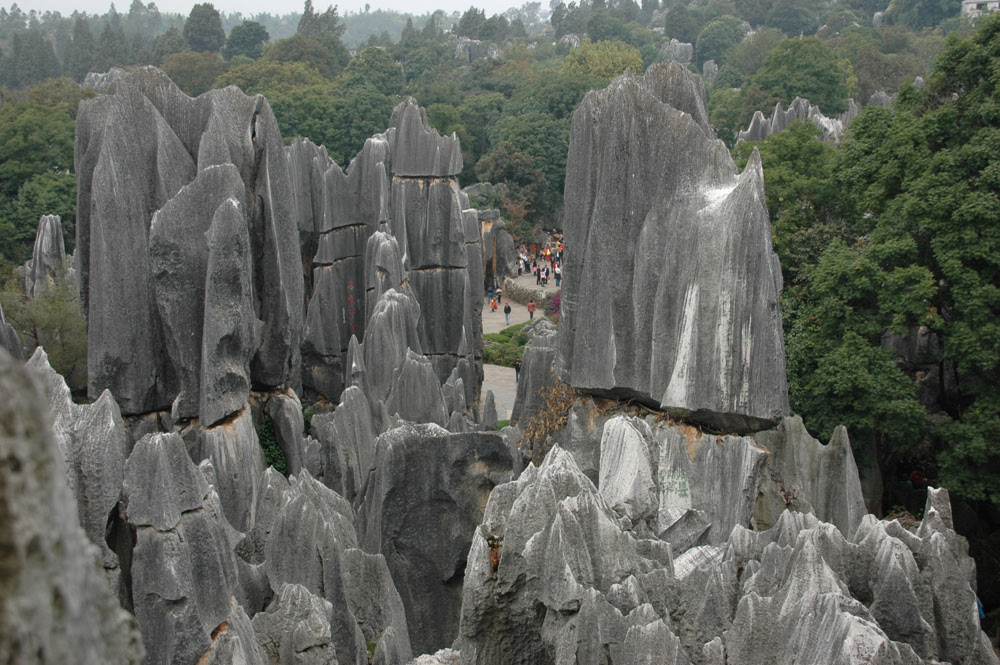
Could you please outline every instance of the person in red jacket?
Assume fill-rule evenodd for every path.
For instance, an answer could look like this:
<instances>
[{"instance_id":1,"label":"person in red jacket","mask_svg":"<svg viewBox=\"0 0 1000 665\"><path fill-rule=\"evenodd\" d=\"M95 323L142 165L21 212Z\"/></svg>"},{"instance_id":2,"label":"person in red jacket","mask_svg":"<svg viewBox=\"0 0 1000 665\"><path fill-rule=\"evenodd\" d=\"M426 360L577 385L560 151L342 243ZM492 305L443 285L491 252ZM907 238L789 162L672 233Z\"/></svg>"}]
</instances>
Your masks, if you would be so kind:
<instances>
[{"instance_id":1,"label":"person in red jacket","mask_svg":"<svg viewBox=\"0 0 1000 665\"><path fill-rule=\"evenodd\" d=\"M535 300L531 300L527 306L527 308L529 315L529 320L532 319L537 307L534 301Z\"/></svg>"}]
</instances>

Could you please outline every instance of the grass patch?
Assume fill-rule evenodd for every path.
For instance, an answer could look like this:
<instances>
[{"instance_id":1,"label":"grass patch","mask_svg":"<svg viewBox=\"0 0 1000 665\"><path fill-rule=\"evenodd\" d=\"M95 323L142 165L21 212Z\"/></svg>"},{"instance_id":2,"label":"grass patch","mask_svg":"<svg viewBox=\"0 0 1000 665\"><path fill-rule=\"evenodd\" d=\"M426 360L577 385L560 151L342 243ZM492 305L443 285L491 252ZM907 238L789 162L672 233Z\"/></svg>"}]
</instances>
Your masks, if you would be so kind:
<instances>
[{"instance_id":1,"label":"grass patch","mask_svg":"<svg viewBox=\"0 0 1000 665\"><path fill-rule=\"evenodd\" d=\"M513 367L514 361L523 357L524 349L528 341L528 335L522 331L529 321L506 328L497 333L484 334L484 354L483 359L484 363L509 367Z\"/></svg>"},{"instance_id":2,"label":"grass patch","mask_svg":"<svg viewBox=\"0 0 1000 665\"><path fill-rule=\"evenodd\" d=\"M498 421L496 430L499 431L506 427L510 425L510 420L508 419L506 420L502 420Z\"/></svg>"}]
</instances>

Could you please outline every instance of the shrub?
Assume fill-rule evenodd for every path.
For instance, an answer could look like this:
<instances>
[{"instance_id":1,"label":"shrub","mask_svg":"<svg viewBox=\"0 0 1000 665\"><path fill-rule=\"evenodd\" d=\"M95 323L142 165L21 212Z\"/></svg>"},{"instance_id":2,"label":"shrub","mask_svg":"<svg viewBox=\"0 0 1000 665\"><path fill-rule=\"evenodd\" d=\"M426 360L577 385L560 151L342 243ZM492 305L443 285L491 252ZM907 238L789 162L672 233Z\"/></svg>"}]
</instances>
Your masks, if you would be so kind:
<instances>
[{"instance_id":1,"label":"shrub","mask_svg":"<svg viewBox=\"0 0 1000 665\"><path fill-rule=\"evenodd\" d=\"M287 461L284 453L278 445L274 428L274 423L270 416L265 414L262 419L261 423L256 428L260 445L264 452L267 464L273 467L283 475L287 475L288 471Z\"/></svg>"}]
</instances>

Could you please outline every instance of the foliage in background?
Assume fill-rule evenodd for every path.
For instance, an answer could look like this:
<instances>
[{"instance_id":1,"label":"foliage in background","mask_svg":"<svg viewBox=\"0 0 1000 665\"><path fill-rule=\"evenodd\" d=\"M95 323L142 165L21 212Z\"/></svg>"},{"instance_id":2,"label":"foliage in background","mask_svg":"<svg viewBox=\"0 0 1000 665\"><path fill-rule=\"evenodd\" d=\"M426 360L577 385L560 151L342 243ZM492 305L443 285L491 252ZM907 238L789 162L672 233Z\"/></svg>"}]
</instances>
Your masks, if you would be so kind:
<instances>
[{"instance_id":1,"label":"foliage in background","mask_svg":"<svg viewBox=\"0 0 1000 665\"><path fill-rule=\"evenodd\" d=\"M284 453L279 446L277 442L273 421L269 415L262 414L260 423L256 428L259 443L265 455L265 459L267 464L283 475L287 476L288 472L288 467L286 458Z\"/></svg>"},{"instance_id":2,"label":"foliage in background","mask_svg":"<svg viewBox=\"0 0 1000 665\"><path fill-rule=\"evenodd\" d=\"M6 319L20 335L22 343L29 357L38 346L42 346L48 355L51 366L66 379L68 385L75 390L85 389L87 381L87 335L86 322L73 280L61 277L34 299L28 298L15 278L8 280L0 293L0 303Z\"/></svg>"}]
</instances>

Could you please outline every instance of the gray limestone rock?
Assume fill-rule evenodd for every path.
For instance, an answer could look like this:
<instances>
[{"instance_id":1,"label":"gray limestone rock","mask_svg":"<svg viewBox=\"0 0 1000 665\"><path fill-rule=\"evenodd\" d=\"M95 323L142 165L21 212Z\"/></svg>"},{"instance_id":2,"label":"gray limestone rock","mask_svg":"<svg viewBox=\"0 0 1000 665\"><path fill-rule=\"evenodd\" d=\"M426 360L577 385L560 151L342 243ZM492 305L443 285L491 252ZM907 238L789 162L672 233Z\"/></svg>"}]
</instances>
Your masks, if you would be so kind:
<instances>
[{"instance_id":1,"label":"gray limestone rock","mask_svg":"<svg viewBox=\"0 0 1000 665\"><path fill-rule=\"evenodd\" d=\"M270 665L267 654L258 642L256 634L249 618L241 605L233 597L230 601L230 613L226 620L212 636L212 645L203 657L198 661L198 665Z\"/></svg>"},{"instance_id":2,"label":"gray limestone rock","mask_svg":"<svg viewBox=\"0 0 1000 665\"><path fill-rule=\"evenodd\" d=\"M776 429L758 433L755 438L758 444L769 451L765 480L760 489L755 517L756 528L767 528L776 522L778 514L790 503L800 512L812 512L822 521L835 524L847 538L852 537L866 511L857 468L846 429L842 427L836 429L829 445L823 445L808 434L799 416L786 418Z\"/></svg>"},{"instance_id":3,"label":"gray limestone rock","mask_svg":"<svg viewBox=\"0 0 1000 665\"><path fill-rule=\"evenodd\" d=\"M229 421L199 432L197 452L192 456L200 460L210 460L216 475L214 485L219 496L224 514L229 524L239 531L245 532L253 526L255 508L259 496L261 478L267 465L254 426L250 407L248 404Z\"/></svg>"},{"instance_id":4,"label":"gray limestone rock","mask_svg":"<svg viewBox=\"0 0 1000 665\"><path fill-rule=\"evenodd\" d=\"M284 585L299 585L333 605L328 625L337 660L342 663L363 663L366 657L364 638L347 601L347 591L342 562L344 550L358 547L352 522L355 514L345 500L304 471L287 492L284 503L272 524L265 548L265 570L278 603Z\"/></svg>"},{"instance_id":5,"label":"gray limestone rock","mask_svg":"<svg viewBox=\"0 0 1000 665\"><path fill-rule=\"evenodd\" d=\"M476 526L481 520L487 494L497 484L508 479L512 461L502 438L494 433L450 434L436 425L404 425L378 437L373 474L357 516L359 542L366 552L383 554L405 608L410 641L416 653L426 653L450 644L457 634L466 559Z\"/></svg>"},{"instance_id":6,"label":"gray limestone rock","mask_svg":"<svg viewBox=\"0 0 1000 665\"><path fill-rule=\"evenodd\" d=\"M435 423L444 427L449 419L439 381L429 359L408 349L406 357L393 378L393 385L388 399L385 404L390 414L396 414L404 420L416 423Z\"/></svg>"},{"instance_id":7,"label":"gray limestone rock","mask_svg":"<svg viewBox=\"0 0 1000 665\"><path fill-rule=\"evenodd\" d=\"M869 106L889 107L892 105L893 97L883 90L878 90L869 98L868 103Z\"/></svg>"},{"instance_id":8,"label":"gray limestone rock","mask_svg":"<svg viewBox=\"0 0 1000 665\"><path fill-rule=\"evenodd\" d=\"M180 384L172 409L173 419L191 419L199 417L200 385L202 365L202 336L206 307L206 283L209 255L205 239L217 210L229 199L240 200L244 195L244 186L236 168L230 164L202 171L152 216L149 229L149 258L157 306L163 326L167 350ZM216 232L212 235L228 246L231 239ZM239 303L241 310L249 304L250 293L246 293L246 303ZM249 242L244 239L244 254L249 254ZM216 267L216 280L223 275ZM249 263L249 255L243 258Z\"/></svg>"},{"instance_id":9,"label":"gray limestone rock","mask_svg":"<svg viewBox=\"0 0 1000 665\"><path fill-rule=\"evenodd\" d=\"M64 239L60 215L42 215L39 221L31 260L25 265L24 288L27 295L32 298L36 297L43 292L58 278L63 276L67 269Z\"/></svg>"},{"instance_id":10,"label":"gray limestone rock","mask_svg":"<svg viewBox=\"0 0 1000 665\"><path fill-rule=\"evenodd\" d=\"M544 318L540 318L539 323L533 325L522 359L522 366L515 399L509 421L514 425L535 415L544 405L543 391L555 385L553 369L557 353L557 328Z\"/></svg>"},{"instance_id":11,"label":"gray limestone rock","mask_svg":"<svg viewBox=\"0 0 1000 665\"><path fill-rule=\"evenodd\" d=\"M52 436L51 421L45 411L46 397L37 378L0 349L0 436L0 458L6 461L0 468L0 533L4 534L0 565L4 571L4 592L0 596L0 660L27 665L46 663L144 663L144 649L133 617L120 607L107 582L99 553L78 523L78 507L66 483L62 455Z\"/></svg>"},{"instance_id":12,"label":"gray limestone rock","mask_svg":"<svg viewBox=\"0 0 1000 665\"><path fill-rule=\"evenodd\" d=\"M198 298L183 297L196 291L210 237L203 236L207 218L229 237L216 239L216 253L220 255L215 273L209 255L207 272L205 328L224 336L235 332L208 326L221 311L211 297L218 288L228 297L238 290L238 342L232 351L209 346L215 374L208 383L240 393L239 380L220 366L233 362L232 374L243 376L243 356L251 353L251 381L266 387L295 387L299 380L303 290L288 171L276 121L265 98L245 96L235 87L211 91L195 99L185 96L159 69L144 68L112 76L103 94L82 104L78 115L75 157L79 196L77 226L81 295L87 311L89 340L88 365L89 393L94 396L109 387L127 415L163 409L181 395L179 413L193 412L191 364L198 351L200 328L195 324L194 344L179 332L197 317ZM197 218L183 218L191 191L165 213L164 228L153 233L151 217L200 175L220 166L235 170L239 175L228 198L206 207ZM243 406L245 393L226 399L209 400L218 409L202 415L210 424ZM151 233L161 251L150 250ZM257 338L255 319L262 320Z\"/></svg>"},{"instance_id":13,"label":"gray limestone rock","mask_svg":"<svg viewBox=\"0 0 1000 665\"><path fill-rule=\"evenodd\" d=\"M369 554L359 549L347 549L342 560L347 589L348 603L364 635L366 642L375 643L384 656L376 661L388 665L401 665L412 659L412 653L403 603L394 585L384 557L380 554Z\"/></svg>"},{"instance_id":14,"label":"gray limestone rock","mask_svg":"<svg viewBox=\"0 0 1000 665\"><path fill-rule=\"evenodd\" d=\"M383 293L391 289L399 289L405 279L401 252L398 241L391 233L387 225L383 225L369 239L365 254L366 274L366 291L369 308L365 317L370 317L376 303Z\"/></svg>"},{"instance_id":15,"label":"gray limestone rock","mask_svg":"<svg viewBox=\"0 0 1000 665\"><path fill-rule=\"evenodd\" d=\"M239 591L239 568L233 549L238 535L225 520L218 495L208 485L204 475L190 460L178 434L153 434L138 442L126 463L124 496L128 521L136 534L136 543L131 555L132 596L136 615L151 663L195 663L211 646L211 636L230 613L229 598Z\"/></svg>"},{"instance_id":16,"label":"gray limestone rock","mask_svg":"<svg viewBox=\"0 0 1000 665\"><path fill-rule=\"evenodd\" d=\"M606 424L601 442L600 476L598 485L602 497L607 503L628 526L643 525L655 522L658 506L656 461L653 455L652 433L647 423L639 419L616 418Z\"/></svg>"},{"instance_id":17,"label":"gray limestone rock","mask_svg":"<svg viewBox=\"0 0 1000 665\"><path fill-rule=\"evenodd\" d=\"M808 100L797 96L786 110L779 101L769 119L760 110L755 113L747 130L739 132L737 144L744 141L753 142L760 141L787 128L795 121L808 119L822 131L824 139L839 141L846 129L857 115L859 111L853 99L849 100L849 110L835 118L826 117L819 108L810 104Z\"/></svg>"},{"instance_id":18,"label":"gray limestone rock","mask_svg":"<svg viewBox=\"0 0 1000 665\"><path fill-rule=\"evenodd\" d=\"M717 64L714 60L707 60L702 67L702 76L707 87L710 88L713 86L715 78L718 74L719 68Z\"/></svg>"},{"instance_id":19,"label":"gray limestone rock","mask_svg":"<svg viewBox=\"0 0 1000 665\"><path fill-rule=\"evenodd\" d=\"M660 52L669 59L677 62L682 65L687 66L694 60L694 47L691 43L681 42L676 39L670 39L669 43L665 43L660 47Z\"/></svg>"},{"instance_id":20,"label":"gray limestone rock","mask_svg":"<svg viewBox=\"0 0 1000 665\"><path fill-rule=\"evenodd\" d=\"M266 654L271 665L326 665L340 662L337 657L336 648L330 626L333 610L331 603L323 598L312 593L306 587L296 584L283 584L278 591L273 602L266 612L258 613L251 622L260 646Z\"/></svg>"},{"instance_id":21,"label":"gray limestone rock","mask_svg":"<svg viewBox=\"0 0 1000 665\"><path fill-rule=\"evenodd\" d=\"M397 373L406 360L408 349L421 354L422 348L417 326L420 316L420 308L416 301L406 293L390 290L383 294L377 303L368 324L368 329L360 355L364 363L364 379L361 387L373 406L388 399Z\"/></svg>"},{"instance_id":22,"label":"gray limestone rock","mask_svg":"<svg viewBox=\"0 0 1000 665\"><path fill-rule=\"evenodd\" d=\"M630 607L620 608L608 601L615 596L613 587L627 581L629 577L663 568L672 576L669 546L652 545L622 530L616 516L575 464L571 455L556 446L539 466L530 465L518 479L493 490L482 523L475 533L466 571L459 637L453 646L462 652L462 663L549 662L644 662L638 659L625 660L624 646L630 627L647 625L663 619L645 601L637 587ZM673 649L678 658L666 662L688 662L682 651ZM637 643L631 653L643 648Z\"/></svg>"},{"instance_id":23,"label":"gray limestone rock","mask_svg":"<svg viewBox=\"0 0 1000 665\"><path fill-rule=\"evenodd\" d=\"M690 509L702 511L711 525L706 536L708 542L714 545L724 543L735 525L749 527L768 453L747 437L707 435L690 426L669 425L658 429L654 434L658 449L659 459L657 468L659 500L657 533L667 530Z\"/></svg>"},{"instance_id":24,"label":"gray limestone rock","mask_svg":"<svg viewBox=\"0 0 1000 665\"><path fill-rule=\"evenodd\" d=\"M2 306L0 306L0 347L15 359L23 362L25 359L24 349L18 334L14 329L12 325L6 321L3 311Z\"/></svg>"},{"instance_id":25,"label":"gray limestone rock","mask_svg":"<svg viewBox=\"0 0 1000 665\"><path fill-rule=\"evenodd\" d=\"M465 66L470 64L476 60L481 59L486 57L486 49L481 41L464 37L460 37L456 43L454 59L457 66Z\"/></svg>"},{"instance_id":26,"label":"gray limestone rock","mask_svg":"<svg viewBox=\"0 0 1000 665\"><path fill-rule=\"evenodd\" d=\"M250 243L241 207L235 199L228 199L216 210L207 234L208 244L207 282L205 291L204 324L201 346L201 371L199 413L202 424L208 426L219 422L239 410L246 401L251 385L250 361L260 344L263 322L255 316L253 306L254 292Z\"/></svg>"},{"instance_id":27,"label":"gray limestone rock","mask_svg":"<svg viewBox=\"0 0 1000 665\"><path fill-rule=\"evenodd\" d=\"M482 422L485 431L493 431L497 429L498 423L498 417L496 404L494 395L492 390L488 390L484 402Z\"/></svg>"},{"instance_id":28,"label":"gray limestone rock","mask_svg":"<svg viewBox=\"0 0 1000 665\"><path fill-rule=\"evenodd\" d=\"M727 431L754 431L775 424L789 412L778 294L781 288L781 270L772 248L770 224L764 203L763 178L759 156L753 156L739 175L724 145L695 120L705 111L698 95L672 93L690 74L674 62L651 66L644 77L620 76L604 91L589 93L574 115L566 182L565 241L576 249L566 256L556 372L561 380L583 391L642 400L674 415L693 419ZM677 108L662 100L675 98L694 105L699 113ZM630 168L620 168L619 157L630 154Z\"/></svg>"},{"instance_id":29,"label":"gray limestone rock","mask_svg":"<svg viewBox=\"0 0 1000 665\"><path fill-rule=\"evenodd\" d=\"M394 108L387 134L392 156L392 171L395 176L418 177L437 177L456 176L462 171L463 163L459 140L454 133L450 136L441 137L437 130L430 127L424 111L413 98L408 98Z\"/></svg>"},{"instance_id":30,"label":"gray limestone rock","mask_svg":"<svg viewBox=\"0 0 1000 665\"><path fill-rule=\"evenodd\" d=\"M70 391L65 381L50 365L42 347L37 347L27 365L43 382L48 400L48 409L52 422L52 431L63 458L67 483L74 494L79 512L79 521L93 544L101 550L103 564L113 583L118 574L118 557L109 548L105 538L105 532L111 515L117 508L123 484L125 461L131 452L132 442L117 405L109 391L104 391L97 401L89 405L73 404Z\"/></svg>"},{"instance_id":31,"label":"gray limestone rock","mask_svg":"<svg viewBox=\"0 0 1000 665\"><path fill-rule=\"evenodd\" d=\"M404 178L396 176L392 182L392 205L393 217L391 223L392 235L398 240L402 254L404 268L408 270L467 267L467 258L465 248L465 226L458 183L454 178Z\"/></svg>"},{"instance_id":32,"label":"gray limestone rock","mask_svg":"<svg viewBox=\"0 0 1000 665\"><path fill-rule=\"evenodd\" d=\"M288 474L298 476L303 467L305 447L304 430L305 426L302 405L294 391L287 389L283 391L272 393L269 397L265 407L266 414L271 417L274 424L275 436L278 444L285 456L288 467Z\"/></svg>"},{"instance_id":33,"label":"gray limestone rock","mask_svg":"<svg viewBox=\"0 0 1000 665\"><path fill-rule=\"evenodd\" d=\"M356 502L368 477L374 461L376 431L368 402L360 388L352 385L343 392L340 404L332 414L316 415L312 421L312 430L321 444L325 484L339 493L352 504Z\"/></svg>"}]
</instances>

